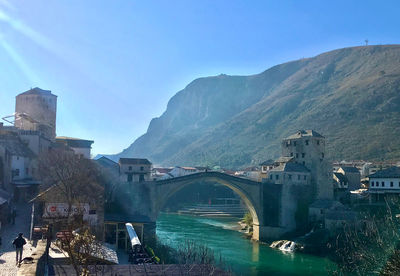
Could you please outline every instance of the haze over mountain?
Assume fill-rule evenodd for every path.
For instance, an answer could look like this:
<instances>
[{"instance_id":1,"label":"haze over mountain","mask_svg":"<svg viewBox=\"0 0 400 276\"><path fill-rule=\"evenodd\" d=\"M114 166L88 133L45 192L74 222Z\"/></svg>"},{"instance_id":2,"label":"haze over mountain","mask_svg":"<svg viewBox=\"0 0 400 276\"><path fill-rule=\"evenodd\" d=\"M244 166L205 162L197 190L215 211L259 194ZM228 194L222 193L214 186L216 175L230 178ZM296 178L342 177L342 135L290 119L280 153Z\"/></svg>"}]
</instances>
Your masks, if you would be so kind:
<instances>
[{"instance_id":1,"label":"haze over mountain","mask_svg":"<svg viewBox=\"0 0 400 276\"><path fill-rule=\"evenodd\" d=\"M152 120L146 133L139 138L121 153L111 157L145 157L158 165L218 165L229 168L246 166L279 156L281 139L300 129L313 129L326 136L328 157L338 160L347 159L362 159L375 160L400 158L400 45L381 45L339 49L310 58L293 61L275 66L259 74L248 76L235 76L221 75L196 79L170 99L166 111L159 117Z\"/></svg>"}]
</instances>

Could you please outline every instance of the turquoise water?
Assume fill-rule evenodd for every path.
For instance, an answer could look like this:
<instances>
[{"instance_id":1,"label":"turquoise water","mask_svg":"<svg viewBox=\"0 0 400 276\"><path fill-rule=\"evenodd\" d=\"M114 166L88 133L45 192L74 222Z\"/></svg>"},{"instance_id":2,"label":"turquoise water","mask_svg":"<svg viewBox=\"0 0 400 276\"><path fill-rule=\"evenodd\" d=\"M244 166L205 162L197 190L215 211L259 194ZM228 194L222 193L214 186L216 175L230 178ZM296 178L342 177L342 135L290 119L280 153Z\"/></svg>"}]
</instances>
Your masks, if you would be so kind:
<instances>
[{"instance_id":1,"label":"turquoise water","mask_svg":"<svg viewBox=\"0 0 400 276\"><path fill-rule=\"evenodd\" d=\"M244 238L242 234L234 230L237 226L237 220L230 218L206 218L172 214L161 214L157 221L157 235L161 242L175 248L179 248L188 240L205 245L212 249L217 257L221 254L224 261L233 272L238 275L328 275L328 269L335 265L326 258L298 253L284 253L276 249L272 249L267 245L254 242Z\"/></svg>"}]
</instances>

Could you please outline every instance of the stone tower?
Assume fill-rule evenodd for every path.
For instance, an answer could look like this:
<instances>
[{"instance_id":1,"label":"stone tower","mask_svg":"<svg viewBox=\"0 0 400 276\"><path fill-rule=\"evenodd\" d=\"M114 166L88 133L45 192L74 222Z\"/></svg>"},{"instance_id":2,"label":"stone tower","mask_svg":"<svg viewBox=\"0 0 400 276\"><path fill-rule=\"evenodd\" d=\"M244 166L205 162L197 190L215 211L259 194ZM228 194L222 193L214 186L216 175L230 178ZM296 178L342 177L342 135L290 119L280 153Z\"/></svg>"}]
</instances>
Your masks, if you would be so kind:
<instances>
[{"instance_id":1,"label":"stone tower","mask_svg":"<svg viewBox=\"0 0 400 276\"><path fill-rule=\"evenodd\" d=\"M301 164L307 167L311 173L311 184L313 185L316 199L333 199L333 194L332 179L330 167L325 155L325 137L313 130L299 130L298 132L282 140L282 156L289 157L293 157L293 162Z\"/></svg>"},{"instance_id":2,"label":"stone tower","mask_svg":"<svg viewBox=\"0 0 400 276\"><path fill-rule=\"evenodd\" d=\"M45 137L51 140L54 140L56 135L56 118L57 100L57 96L53 94L48 90L43 90L36 87L20 94L16 96L15 121L15 127L24 130L40 131Z\"/></svg>"}]
</instances>

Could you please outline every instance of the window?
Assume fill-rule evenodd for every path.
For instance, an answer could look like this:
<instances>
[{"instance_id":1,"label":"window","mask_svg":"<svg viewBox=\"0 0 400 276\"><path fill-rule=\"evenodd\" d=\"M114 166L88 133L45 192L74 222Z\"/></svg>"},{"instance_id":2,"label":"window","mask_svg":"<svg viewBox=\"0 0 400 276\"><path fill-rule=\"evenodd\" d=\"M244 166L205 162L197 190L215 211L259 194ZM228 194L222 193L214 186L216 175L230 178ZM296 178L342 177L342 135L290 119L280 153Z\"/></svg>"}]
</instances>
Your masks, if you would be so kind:
<instances>
[{"instance_id":1,"label":"window","mask_svg":"<svg viewBox=\"0 0 400 276\"><path fill-rule=\"evenodd\" d=\"M132 174L128 174L127 180L128 182L132 182L133 178L133 175Z\"/></svg>"},{"instance_id":2,"label":"window","mask_svg":"<svg viewBox=\"0 0 400 276\"><path fill-rule=\"evenodd\" d=\"M302 158L306 157L305 156L305 153L302 153Z\"/></svg>"},{"instance_id":3,"label":"window","mask_svg":"<svg viewBox=\"0 0 400 276\"><path fill-rule=\"evenodd\" d=\"M299 156L298 152L297 154L296 152L296 158L300 157Z\"/></svg>"},{"instance_id":4,"label":"window","mask_svg":"<svg viewBox=\"0 0 400 276\"><path fill-rule=\"evenodd\" d=\"M145 179L144 178L144 174L140 174L139 178L139 182L143 182Z\"/></svg>"},{"instance_id":5,"label":"window","mask_svg":"<svg viewBox=\"0 0 400 276\"><path fill-rule=\"evenodd\" d=\"M305 143L307 145L309 145L309 140L306 140Z\"/></svg>"},{"instance_id":6,"label":"window","mask_svg":"<svg viewBox=\"0 0 400 276\"><path fill-rule=\"evenodd\" d=\"M300 180L300 175L298 175L298 180Z\"/></svg>"},{"instance_id":7,"label":"window","mask_svg":"<svg viewBox=\"0 0 400 276\"><path fill-rule=\"evenodd\" d=\"M17 170L16 168L15 172L15 176L19 176L20 173L18 168Z\"/></svg>"},{"instance_id":8,"label":"window","mask_svg":"<svg viewBox=\"0 0 400 276\"><path fill-rule=\"evenodd\" d=\"M324 158L324 153L321 153L322 158Z\"/></svg>"},{"instance_id":9,"label":"window","mask_svg":"<svg viewBox=\"0 0 400 276\"><path fill-rule=\"evenodd\" d=\"M288 178L291 179L292 179L292 175L290 174L288 174Z\"/></svg>"},{"instance_id":10,"label":"window","mask_svg":"<svg viewBox=\"0 0 400 276\"><path fill-rule=\"evenodd\" d=\"M320 143L319 139L318 141L317 139L317 145L321 144Z\"/></svg>"},{"instance_id":11,"label":"window","mask_svg":"<svg viewBox=\"0 0 400 276\"><path fill-rule=\"evenodd\" d=\"M304 174L304 180L308 179L307 178L306 174L305 176Z\"/></svg>"},{"instance_id":12,"label":"window","mask_svg":"<svg viewBox=\"0 0 400 276\"><path fill-rule=\"evenodd\" d=\"M305 161L303 161L302 164L305 165Z\"/></svg>"},{"instance_id":13,"label":"window","mask_svg":"<svg viewBox=\"0 0 400 276\"><path fill-rule=\"evenodd\" d=\"M273 179L273 175L271 173L270 177L271 181Z\"/></svg>"},{"instance_id":14,"label":"window","mask_svg":"<svg viewBox=\"0 0 400 276\"><path fill-rule=\"evenodd\" d=\"M279 178L279 175L275 175L276 180L280 179Z\"/></svg>"},{"instance_id":15,"label":"window","mask_svg":"<svg viewBox=\"0 0 400 276\"><path fill-rule=\"evenodd\" d=\"M291 151L290 156L293 157L293 152L292 153Z\"/></svg>"},{"instance_id":16,"label":"window","mask_svg":"<svg viewBox=\"0 0 400 276\"><path fill-rule=\"evenodd\" d=\"M295 141L294 140L293 145L296 146L297 142Z\"/></svg>"},{"instance_id":17,"label":"window","mask_svg":"<svg viewBox=\"0 0 400 276\"><path fill-rule=\"evenodd\" d=\"M394 187L392 186L394 185L392 181L390 183L390 187Z\"/></svg>"},{"instance_id":18,"label":"window","mask_svg":"<svg viewBox=\"0 0 400 276\"><path fill-rule=\"evenodd\" d=\"M372 188L374 185L374 181L372 181L371 184Z\"/></svg>"},{"instance_id":19,"label":"window","mask_svg":"<svg viewBox=\"0 0 400 276\"><path fill-rule=\"evenodd\" d=\"M386 186L385 185L385 182L383 180L381 183L382 187Z\"/></svg>"},{"instance_id":20,"label":"window","mask_svg":"<svg viewBox=\"0 0 400 276\"><path fill-rule=\"evenodd\" d=\"M143 171L144 169L143 165L141 168L140 166L140 170Z\"/></svg>"},{"instance_id":21,"label":"window","mask_svg":"<svg viewBox=\"0 0 400 276\"><path fill-rule=\"evenodd\" d=\"M132 166L129 166L128 169L130 171L132 171Z\"/></svg>"}]
</instances>

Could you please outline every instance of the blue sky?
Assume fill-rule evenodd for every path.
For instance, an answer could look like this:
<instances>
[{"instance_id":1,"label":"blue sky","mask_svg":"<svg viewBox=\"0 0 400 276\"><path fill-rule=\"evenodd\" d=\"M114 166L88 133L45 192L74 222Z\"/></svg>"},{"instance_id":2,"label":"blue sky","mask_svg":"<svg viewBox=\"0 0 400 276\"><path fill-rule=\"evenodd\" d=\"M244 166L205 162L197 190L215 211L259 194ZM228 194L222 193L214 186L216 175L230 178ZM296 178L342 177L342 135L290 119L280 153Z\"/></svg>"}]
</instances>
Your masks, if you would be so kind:
<instances>
[{"instance_id":1,"label":"blue sky","mask_svg":"<svg viewBox=\"0 0 400 276\"><path fill-rule=\"evenodd\" d=\"M169 99L195 78L223 73L233 75L245 75L258 73L276 64L314 55L338 48L363 45L366 38L370 44L399 44L400 21L398 13L400 6L399 1L286 1L184 0L180 1L122 0L103 1L99 0L0 0L0 117L14 113L15 95L34 87L51 90L58 96L57 135L94 139L93 153L116 153L127 147L146 130L151 118L161 116Z\"/></svg>"}]
</instances>

